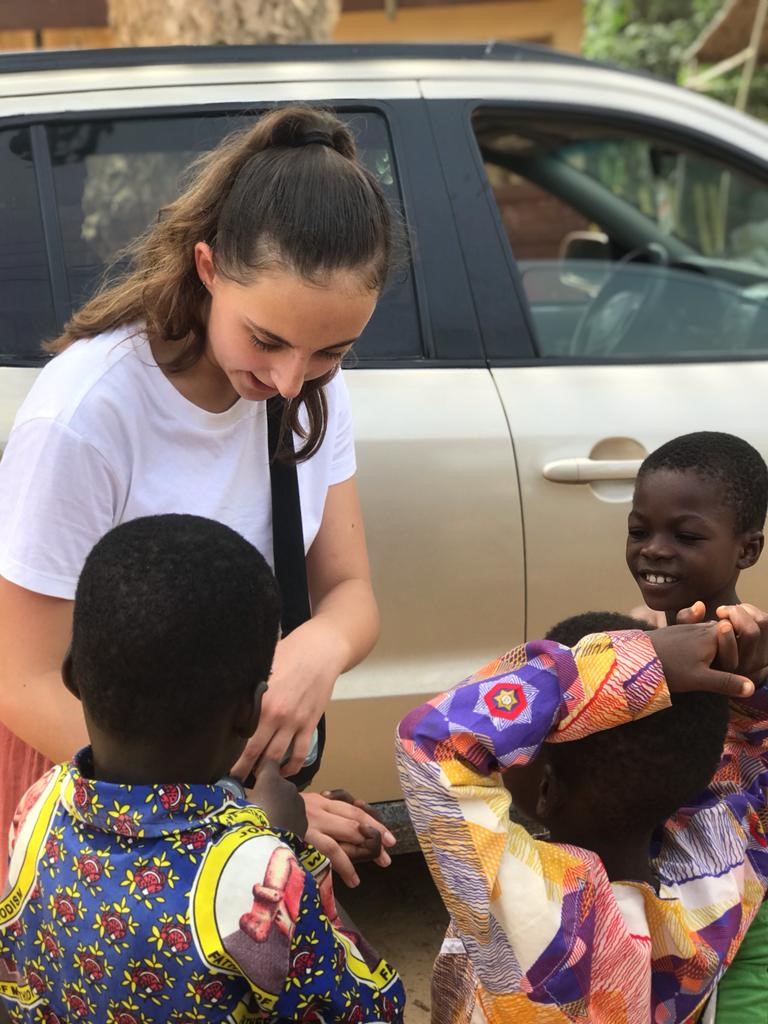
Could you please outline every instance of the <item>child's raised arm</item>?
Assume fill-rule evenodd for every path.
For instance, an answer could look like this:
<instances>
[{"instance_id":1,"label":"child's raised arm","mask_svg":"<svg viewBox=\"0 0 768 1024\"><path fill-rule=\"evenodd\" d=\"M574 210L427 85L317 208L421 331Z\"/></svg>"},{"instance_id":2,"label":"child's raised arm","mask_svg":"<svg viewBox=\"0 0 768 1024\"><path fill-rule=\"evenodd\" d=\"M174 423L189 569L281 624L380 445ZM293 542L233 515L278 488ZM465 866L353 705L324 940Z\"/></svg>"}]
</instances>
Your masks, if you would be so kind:
<instances>
[{"instance_id":1,"label":"child's raised arm","mask_svg":"<svg viewBox=\"0 0 768 1024\"><path fill-rule=\"evenodd\" d=\"M573 652L549 641L531 643L511 651L458 686L410 713L398 726L397 759L406 802L432 875L481 984L492 992L524 991L548 1004L573 999L573 961L595 949L595 929L612 928L614 944L626 942L617 959L648 995L647 950L638 948L620 914L605 870L597 854L575 847L538 842L509 817L510 797L502 782L501 770L533 761L544 741L574 739L628 722L669 706L661 660L673 689L711 689L741 693L743 679L709 668L718 650L717 625L666 628L650 635L642 632L599 634L584 639Z\"/></svg>"},{"instance_id":2,"label":"child's raised arm","mask_svg":"<svg viewBox=\"0 0 768 1024\"><path fill-rule=\"evenodd\" d=\"M531 971L553 942L558 951L551 961L552 969L568 958L569 947L582 940L590 944L594 918L588 911L594 899L594 873L599 861L595 854L587 862L583 851L539 843L509 817L510 796L502 783L501 770L530 762L553 730L579 738L587 733L618 725L669 705L662 669L647 634L640 632L587 637L574 652L546 640L514 649L455 688L411 712L398 726L397 759L406 802L433 878L481 981L493 991L502 975L509 985Z\"/></svg>"}]
</instances>

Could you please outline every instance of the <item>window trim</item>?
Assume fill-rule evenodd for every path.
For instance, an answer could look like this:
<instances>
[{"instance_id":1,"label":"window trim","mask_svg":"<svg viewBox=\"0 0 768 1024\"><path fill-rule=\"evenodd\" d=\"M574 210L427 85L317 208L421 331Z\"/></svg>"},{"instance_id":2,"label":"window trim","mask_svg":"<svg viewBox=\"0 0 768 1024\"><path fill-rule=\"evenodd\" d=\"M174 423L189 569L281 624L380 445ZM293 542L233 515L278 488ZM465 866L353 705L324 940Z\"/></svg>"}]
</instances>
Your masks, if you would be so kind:
<instances>
[{"instance_id":1,"label":"window trim","mask_svg":"<svg viewBox=\"0 0 768 1024\"><path fill-rule=\"evenodd\" d=\"M513 347L513 359L526 360L535 357L534 330L519 271L512 254L482 162L478 166L479 152L467 111L477 101L462 100L428 100L427 107L440 162L450 199L455 227L462 240L462 253L473 300L486 360L498 343Z\"/></svg>"},{"instance_id":2,"label":"window trim","mask_svg":"<svg viewBox=\"0 0 768 1024\"><path fill-rule=\"evenodd\" d=\"M37 187L39 208L43 234L44 246L47 258L53 310L57 324L62 326L70 316L71 304L71 297L64 256L64 246L57 206L53 169L45 125L36 124L29 127L33 165Z\"/></svg>"}]
</instances>

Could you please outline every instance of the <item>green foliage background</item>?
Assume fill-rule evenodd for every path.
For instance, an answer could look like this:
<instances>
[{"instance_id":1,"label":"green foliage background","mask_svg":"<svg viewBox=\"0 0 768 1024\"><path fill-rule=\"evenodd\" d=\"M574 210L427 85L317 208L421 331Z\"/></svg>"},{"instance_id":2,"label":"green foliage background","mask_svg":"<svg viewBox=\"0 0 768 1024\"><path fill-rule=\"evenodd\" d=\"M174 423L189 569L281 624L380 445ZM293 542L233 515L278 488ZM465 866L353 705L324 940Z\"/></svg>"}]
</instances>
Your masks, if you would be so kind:
<instances>
[{"instance_id":1,"label":"green foliage background","mask_svg":"<svg viewBox=\"0 0 768 1024\"><path fill-rule=\"evenodd\" d=\"M583 50L585 56L627 68L645 70L664 78L684 84L683 55L723 4L725 0L584 0L585 28ZM750 94L749 109L751 113L768 119L768 66L757 67ZM712 82L706 94L732 105L736 95L740 73L738 69ZM701 64L697 71L705 70Z\"/></svg>"}]
</instances>

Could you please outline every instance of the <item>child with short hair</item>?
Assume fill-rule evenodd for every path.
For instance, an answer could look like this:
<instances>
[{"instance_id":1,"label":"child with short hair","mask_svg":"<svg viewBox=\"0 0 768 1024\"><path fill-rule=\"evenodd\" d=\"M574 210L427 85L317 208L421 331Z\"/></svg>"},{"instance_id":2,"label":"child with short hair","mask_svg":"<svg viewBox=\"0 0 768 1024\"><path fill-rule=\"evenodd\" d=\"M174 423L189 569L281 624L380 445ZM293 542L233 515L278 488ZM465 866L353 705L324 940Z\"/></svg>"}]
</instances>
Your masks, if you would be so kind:
<instances>
[{"instance_id":1,"label":"child with short hair","mask_svg":"<svg viewBox=\"0 0 768 1024\"><path fill-rule=\"evenodd\" d=\"M593 634L580 640L573 651L548 640L516 648L454 688L412 712L400 723L396 748L404 793L425 857L452 920L433 977L433 1023L446 1024L512 1021L530 1024L645 1024L694 1020L742 937L768 885L768 792L768 693L747 686L732 703L728 738L723 751L732 681L721 688L702 676L684 681L677 674L711 662L728 626L714 623L641 631ZM762 645L749 666L750 674L767 662L768 617L741 607L727 610L737 636L759 624ZM509 816L510 800L548 827L551 841L536 840Z\"/></svg>"},{"instance_id":2,"label":"child with short hair","mask_svg":"<svg viewBox=\"0 0 768 1024\"><path fill-rule=\"evenodd\" d=\"M705 431L676 437L649 455L640 466L629 520L625 559L647 606L673 624L680 611L700 601L699 618L716 619L718 606L738 603L736 585L741 571L755 565L765 544L763 531L768 505L768 469L761 455L746 441L731 434ZM717 1024L764 1024L768 1002L768 907L763 903L735 959L717 990Z\"/></svg>"},{"instance_id":3,"label":"child with short hair","mask_svg":"<svg viewBox=\"0 0 768 1024\"><path fill-rule=\"evenodd\" d=\"M278 634L280 609L276 583L266 562L251 544L225 525L190 515L162 515L133 520L106 533L88 556L77 586L71 647L62 670L66 685L82 702L91 743L71 763L55 766L23 799L14 822L8 894L0 901L0 994L13 1021L93 1021L102 1024L164 1024L199 1021L402 1021L404 993L397 974L339 917L327 859L299 838L307 824L299 795L270 762L258 776L255 807L235 780L225 777L256 728Z\"/></svg>"},{"instance_id":4,"label":"child with short hair","mask_svg":"<svg viewBox=\"0 0 768 1024\"><path fill-rule=\"evenodd\" d=\"M667 623L674 624L679 611L699 601L705 602L705 619L715 619L717 606L739 604L736 585L741 571L754 565L762 553L768 494L768 470L762 457L747 441L730 434L706 431L683 435L668 442L646 457L639 470L629 519L626 552L627 564L649 609L665 614Z\"/></svg>"},{"instance_id":5,"label":"child with short hair","mask_svg":"<svg viewBox=\"0 0 768 1024\"><path fill-rule=\"evenodd\" d=\"M570 616L551 627L545 635L545 639L555 641L565 647L574 648L582 638L594 633L613 632L639 629L647 632L654 628L654 625L642 619L618 612L602 611L591 611Z\"/></svg>"}]
</instances>

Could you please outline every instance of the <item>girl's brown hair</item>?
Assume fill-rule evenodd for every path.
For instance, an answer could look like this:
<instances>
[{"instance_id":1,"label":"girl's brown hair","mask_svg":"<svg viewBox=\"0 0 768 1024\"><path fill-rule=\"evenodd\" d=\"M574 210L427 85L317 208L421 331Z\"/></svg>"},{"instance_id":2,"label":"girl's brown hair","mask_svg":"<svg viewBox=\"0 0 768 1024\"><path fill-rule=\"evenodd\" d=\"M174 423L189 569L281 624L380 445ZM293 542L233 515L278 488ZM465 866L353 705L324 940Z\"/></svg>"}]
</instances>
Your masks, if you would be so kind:
<instances>
[{"instance_id":1,"label":"girl's brown hair","mask_svg":"<svg viewBox=\"0 0 768 1024\"><path fill-rule=\"evenodd\" d=\"M150 343L157 347L165 341L186 341L181 355L163 366L170 373L189 368L199 360L205 348L209 297L198 276L194 255L195 242L204 241L212 247L217 272L240 284L248 283L258 271L280 267L313 282L336 270L359 270L368 288L378 291L384 286L398 243L398 223L376 178L359 162L352 133L331 111L295 105L270 110L250 129L232 134L193 166L194 176L180 197L161 210L157 221L120 256L130 260L128 269L110 280L69 320L60 336L45 347L58 353L77 339L89 338L131 324L142 324ZM305 441L295 456L297 462L311 457L322 443L328 419L324 388L336 370L305 383L298 397L287 402L282 429L295 431ZM306 408L308 427L304 427L298 418L302 405Z\"/></svg>"}]
</instances>

